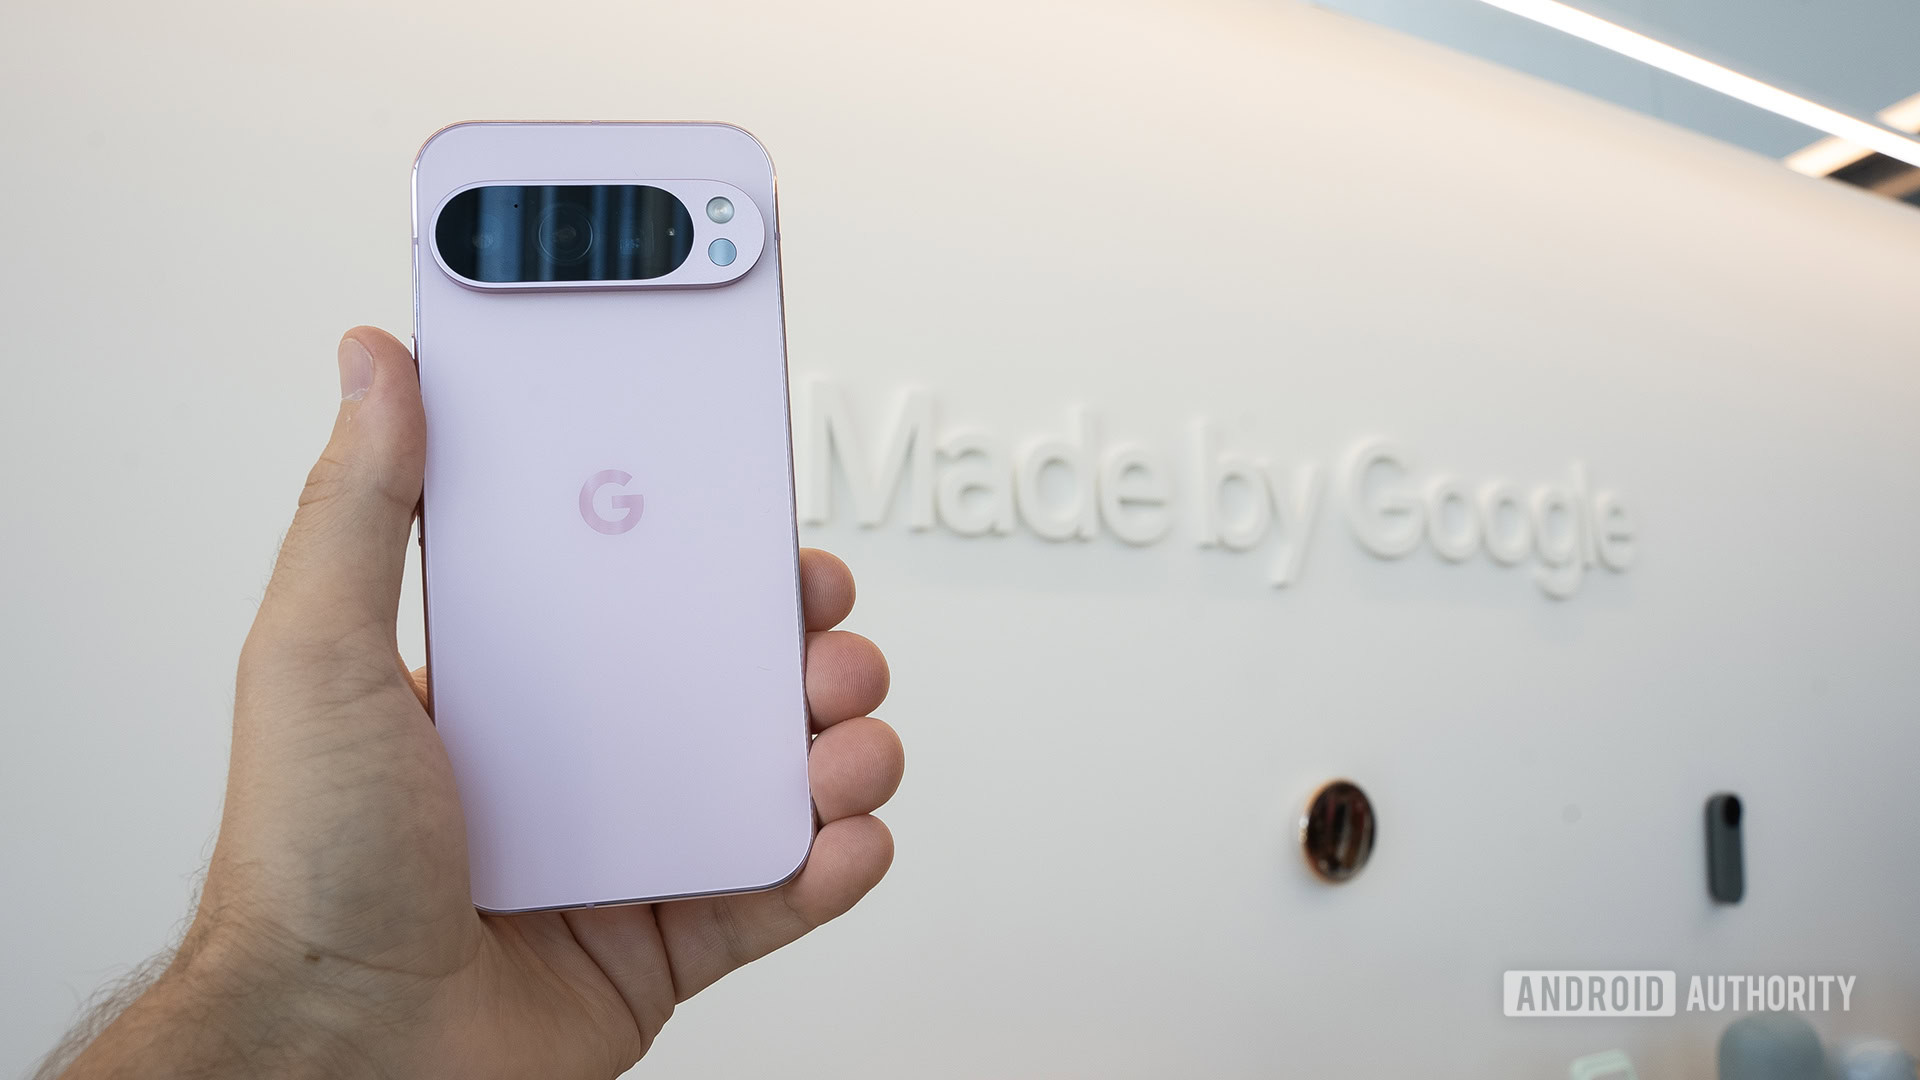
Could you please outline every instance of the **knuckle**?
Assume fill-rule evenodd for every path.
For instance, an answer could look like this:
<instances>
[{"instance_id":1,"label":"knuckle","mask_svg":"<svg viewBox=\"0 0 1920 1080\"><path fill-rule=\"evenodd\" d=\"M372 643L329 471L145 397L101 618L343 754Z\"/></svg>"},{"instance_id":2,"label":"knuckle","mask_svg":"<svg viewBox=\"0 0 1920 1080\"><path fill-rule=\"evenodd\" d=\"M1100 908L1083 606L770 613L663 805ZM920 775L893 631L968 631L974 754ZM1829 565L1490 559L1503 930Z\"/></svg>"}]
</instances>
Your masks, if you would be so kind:
<instances>
[{"instance_id":1,"label":"knuckle","mask_svg":"<svg viewBox=\"0 0 1920 1080\"><path fill-rule=\"evenodd\" d=\"M309 471L298 500L298 508L303 511L332 504L342 498L347 488L348 465L330 450L324 452Z\"/></svg>"},{"instance_id":2,"label":"knuckle","mask_svg":"<svg viewBox=\"0 0 1920 1080\"><path fill-rule=\"evenodd\" d=\"M404 470L370 467L368 463L351 460L329 445L309 471L298 502L299 509L308 513L323 512L338 504L359 504L369 500L410 515L418 503L420 494L417 479L409 483Z\"/></svg>"}]
</instances>

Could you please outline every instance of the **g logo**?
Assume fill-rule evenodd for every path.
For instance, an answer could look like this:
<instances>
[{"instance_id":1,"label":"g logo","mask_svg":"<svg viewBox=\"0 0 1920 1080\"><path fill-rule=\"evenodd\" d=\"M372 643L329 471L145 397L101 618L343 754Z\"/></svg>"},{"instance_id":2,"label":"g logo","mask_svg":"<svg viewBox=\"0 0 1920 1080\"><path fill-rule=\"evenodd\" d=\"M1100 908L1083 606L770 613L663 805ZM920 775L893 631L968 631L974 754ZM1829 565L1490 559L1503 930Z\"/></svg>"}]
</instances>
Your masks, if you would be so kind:
<instances>
[{"instance_id":1,"label":"g logo","mask_svg":"<svg viewBox=\"0 0 1920 1080\"><path fill-rule=\"evenodd\" d=\"M612 508L623 511L620 517L610 519L600 515L594 506L595 495L603 487L609 485L626 485L632 481L630 474L616 469L608 469L590 476L581 489L579 496L579 512L587 525L600 533L612 535L627 532L638 524L643 512L644 498L639 494L616 494L611 499Z\"/></svg>"}]
</instances>

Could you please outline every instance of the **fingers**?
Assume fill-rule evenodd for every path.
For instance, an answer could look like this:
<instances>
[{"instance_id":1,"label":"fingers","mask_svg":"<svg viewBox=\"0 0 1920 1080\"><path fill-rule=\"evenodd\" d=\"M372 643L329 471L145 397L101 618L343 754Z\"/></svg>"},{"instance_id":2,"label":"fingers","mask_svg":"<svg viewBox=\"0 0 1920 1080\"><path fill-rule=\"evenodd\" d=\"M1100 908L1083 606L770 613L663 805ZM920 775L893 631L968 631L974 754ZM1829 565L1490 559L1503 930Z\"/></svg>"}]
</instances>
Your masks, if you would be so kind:
<instances>
[{"instance_id":1,"label":"fingers","mask_svg":"<svg viewBox=\"0 0 1920 1080\"><path fill-rule=\"evenodd\" d=\"M383 331L361 326L349 332L337 346L342 398L330 441L310 473L263 601L253 637L277 643L309 644L371 652L363 660L389 668L392 663L391 641L413 514L420 497L425 448L425 423L413 359L405 346Z\"/></svg>"},{"instance_id":2,"label":"fingers","mask_svg":"<svg viewBox=\"0 0 1920 1080\"><path fill-rule=\"evenodd\" d=\"M768 892L661 904L654 908L668 952L677 999L685 1000L734 969L798 939L812 929L844 913L880 881L893 860L892 836L880 820L863 815L843 818L821 827L802 873L785 886Z\"/></svg>"},{"instance_id":3,"label":"fingers","mask_svg":"<svg viewBox=\"0 0 1920 1080\"><path fill-rule=\"evenodd\" d=\"M431 712L431 702L429 689L428 668L423 666L406 672L407 680L422 708ZM404 660L401 665L404 670Z\"/></svg>"},{"instance_id":4,"label":"fingers","mask_svg":"<svg viewBox=\"0 0 1920 1080\"><path fill-rule=\"evenodd\" d=\"M807 634L805 682L808 704L816 729L823 730L846 719L872 712L885 699L890 679L887 663L877 646L860 635L845 631L827 631Z\"/></svg>"},{"instance_id":5,"label":"fingers","mask_svg":"<svg viewBox=\"0 0 1920 1080\"><path fill-rule=\"evenodd\" d=\"M845 563L830 553L816 549L802 549L800 553L800 574L805 626L808 631L821 631L830 629L846 618L853 605L855 594L853 578Z\"/></svg>"},{"instance_id":6,"label":"fingers","mask_svg":"<svg viewBox=\"0 0 1920 1080\"><path fill-rule=\"evenodd\" d=\"M620 995L634 1021L639 1037L636 1057L644 1054L653 1037L671 1016L675 1002L672 975L660 927L647 906L623 905L564 911L559 914L578 945L589 956Z\"/></svg>"},{"instance_id":7,"label":"fingers","mask_svg":"<svg viewBox=\"0 0 1920 1080\"><path fill-rule=\"evenodd\" d=\"M898 736L888 724L870 717L857 717L833 726L814 741L808 763L810 784L817 813L824 823L871 812L883 805L896 792L904 773L904 752Z\"/></svg>"},{"instance_id":8,"label":"fingers","mask_svg":"<svg viewBox=\"0 0 1920 1080\"><path fill-rule=\"evenodd\" d=\"M805 868L794 881L770 894L758 894L785 907L809 930L844 914L882 880L893 859L893 841L889 829L878 819L868 815L843 818L821 827ZM771 947L787 944L800 935L795 933Z\"/></svg>"}]
</instances>

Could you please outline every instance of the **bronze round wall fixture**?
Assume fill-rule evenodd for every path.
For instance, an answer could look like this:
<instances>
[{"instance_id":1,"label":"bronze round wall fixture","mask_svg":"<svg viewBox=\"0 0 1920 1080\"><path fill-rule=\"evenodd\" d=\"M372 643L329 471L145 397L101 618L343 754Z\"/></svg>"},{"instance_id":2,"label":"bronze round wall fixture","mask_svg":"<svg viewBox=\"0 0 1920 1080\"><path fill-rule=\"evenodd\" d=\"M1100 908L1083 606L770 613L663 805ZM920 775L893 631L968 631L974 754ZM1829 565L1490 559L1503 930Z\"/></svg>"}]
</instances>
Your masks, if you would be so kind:
<instances>
[{"instance_id":1,"label":"bronze round wall fixture","mask_svg":"<svg viewBox=\"0 0 1920 1080\"><path fill-rule=\"evenodd\" d=\"M1376 818L1369 799L1359 786L1345 779L1325 783L1310 799L1301 821L1300 840L1308 865L1319 878L1330 883L1342 883L1356 875L1368 862L1375 843L1377 828Z\"/></svg>"}]
</instances>

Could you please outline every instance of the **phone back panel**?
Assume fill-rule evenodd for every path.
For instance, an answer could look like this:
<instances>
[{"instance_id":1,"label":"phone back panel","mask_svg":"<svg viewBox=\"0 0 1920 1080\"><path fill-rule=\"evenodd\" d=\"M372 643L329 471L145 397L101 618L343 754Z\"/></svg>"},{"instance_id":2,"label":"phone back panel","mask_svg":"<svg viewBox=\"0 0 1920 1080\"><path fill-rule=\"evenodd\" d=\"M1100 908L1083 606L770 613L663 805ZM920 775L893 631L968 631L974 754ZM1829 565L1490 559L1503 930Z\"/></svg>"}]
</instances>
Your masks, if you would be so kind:
<instances>
[{"instance_id":1,"label":"phone back panel","mask_svg":"<svg viewBox=\"0 0 1920 1080\"><path fill-rule=\"evenodd\" d=\"M814 831L806 768L808 741L773 167L754 138L725 124L461 124L438 133L422 150L415 168L416 347L428 424L422 540L433 708L464 808L474 903L491 911L515 911L751 890L780 884L802 865ZM765 220L766 250L741 279L724 287L507 291L467 288L446 274L429 251L434 213L449 194L475 182L631 180L720 179L750 194ZM639 521L621 533L592 525L631 514Z\"/></svg>"}]
</instances>

